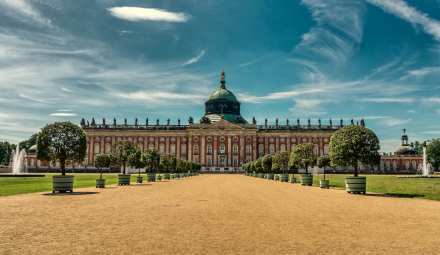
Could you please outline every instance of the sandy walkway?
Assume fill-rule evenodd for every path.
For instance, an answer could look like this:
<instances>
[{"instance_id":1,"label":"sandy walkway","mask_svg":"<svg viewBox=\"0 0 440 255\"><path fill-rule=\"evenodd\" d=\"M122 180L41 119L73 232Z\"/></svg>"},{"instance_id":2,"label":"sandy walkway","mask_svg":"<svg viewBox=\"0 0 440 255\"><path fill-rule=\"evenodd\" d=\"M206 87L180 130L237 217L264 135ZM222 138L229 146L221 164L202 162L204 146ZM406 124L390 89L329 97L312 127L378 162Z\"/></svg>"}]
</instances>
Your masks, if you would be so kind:
<instances>
[{"instance_id":1,"label":"sandy walkway","mask_svg":"<svg viewBox=\"0 0 440 255\"><path fill-rule=\"evenodd\" d=\"M344 191L326 190L235 175L205 175L183 180L128 187L111 187L96 194L61 196L34 194L0 197L0 254L215 254L440 254L440 202L416 199L348 195ZM97 191L93 187L76 191Z\"/></svg>"}]
</instances>

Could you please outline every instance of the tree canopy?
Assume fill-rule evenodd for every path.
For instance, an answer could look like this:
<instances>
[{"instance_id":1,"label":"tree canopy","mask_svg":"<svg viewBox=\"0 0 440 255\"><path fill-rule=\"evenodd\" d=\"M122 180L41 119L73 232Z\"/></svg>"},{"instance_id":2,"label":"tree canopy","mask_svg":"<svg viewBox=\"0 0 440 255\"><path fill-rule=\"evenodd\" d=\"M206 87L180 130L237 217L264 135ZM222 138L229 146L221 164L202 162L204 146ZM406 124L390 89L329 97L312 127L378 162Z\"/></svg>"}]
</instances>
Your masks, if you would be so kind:
<instances>
[{"instance_id":1,"label":"tree canopy","mask_svg":"<svg viewBox=\"0 0 440 255\"><path fill-rule=\"evenodd\" d=\"M12 152L15 148L15 145L11 144L8 142L0 142L0 165L9 165L12 156Z\"/></svg>"},{"instance_id":2,"label":"tree canopy","mask_svg":"<svg viewBox=\"0 0 440 255\"><path fill-rule=\"evenodd\" d=\"M289 157L289 152L286 151L275 153L272 159L272 171L275 172L282 171L283 173L288 169Z\"/></svg>"},{"instance_id":3,"label":"tree canopy","mask_svg":"<svg viewBox=\"0 0 440 255\"><path fill-rule=\"evenodd\" d=\"M112 151L112 155L113 163L120 167L122 167L122 173L126 175L126 167L128 163L130 156L136 151L136 147L130 142L126 141L122 141L117 143Z\"/></svg>"},{"instance_id":4,"label":"tree canopy","mask_svg":"<svg viewBox=\"0 0 440 255\"><path fill-rule=\"evenodd\" d=\"M299 144L295 147L290 156L290 161L289 161L291 165L304 168L306 172L307 175L308 171L308 167L313 166L316 164L316 157L313 152L314 146L312 143L306 143L302 144Z\"/></svg>"},{"instance_id":5,"label":"tree canopy","mask_svg":"<svg viewBox=\"0 0 440 255\"><path fill-rule=\"evenodd\" d=\"M37 158L41 160L59 161L62 175L65 175L65 164L67 160L81 162L86 155L87 146L86 141L86 136L82 128L70 122L57 122L48 125L42 129L38 135L37 144Z\"/></svg>"},{"instance_id":6,"label":"tree canopy","mask_svg":"<svg viewBox=\"0 0 440 255\"><path fill-rule=\"evenodd\" d=\"M380 149L379 140L373 131L363 126L351 125L350 126L346 126L335 132L330 139L329 150L329 154L332 166L350 166L354 167L354 175L357 176L359 163L367 165L373 165L378 164L380 160L379 149Z\"/></svg>"},{"instance_id":7,"label":"tree canopy","mask_svg":"<svg viewBox=\"0 0 440 255\"><path fill-rule=\"evenodd\" d=\"M143 159L144 163L148 172L153 173L153 172L157 172L159 167L160 161L160 154L155 150L149 150L144 154Z\"/></svg>"},{"instance_id":8,"label":"tree canopy","mask_svg":"<svg viewBox=\"0 0 440 255\"><path fill-rule=\"evenodd\" d=\"M272 155L268 154L269 155L264 155L264 156L260 158L263 171L266 173L268 173L272 171Z\"/></svg>"},{"instance_id":9,"label":"tree canopy","mask_svg":"<svg viewBox=\"0 0 440 255\"><path fill-rule=\"evenodd\" d=\"M428 160L436 171L439 169L440 165L440 139L434 139L428 143L426 151Z\"/></svg>"}]
</instances>

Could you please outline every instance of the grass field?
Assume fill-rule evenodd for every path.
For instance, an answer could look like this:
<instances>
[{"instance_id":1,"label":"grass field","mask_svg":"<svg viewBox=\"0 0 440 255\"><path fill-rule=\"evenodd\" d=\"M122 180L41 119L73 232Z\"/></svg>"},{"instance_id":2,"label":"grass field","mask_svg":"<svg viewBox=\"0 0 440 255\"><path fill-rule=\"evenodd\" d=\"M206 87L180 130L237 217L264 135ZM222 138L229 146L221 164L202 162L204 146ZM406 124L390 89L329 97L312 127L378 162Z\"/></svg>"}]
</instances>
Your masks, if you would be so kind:
<instances>
[{"instance_id":1,"label":"grass field","mask_svg":"<svg viewBox=\"0 0 440 255\"><path fill-rule=\"evenodd\" d=\"M399 178L395 175L367 175L367 191L370 192L399 197L417 197L440 201L440 178L433 178L429 179L421 178ZM4 196L27 193L38 192L51 191L52 186L51 179L53 174L48 174L44 177L0 177L0 196ZM75 174L74 188L91 187L95 186L95 181L99 175L97 174ZM347 175L325 175L330 181L331 188L345 188L344 180ZM103 174L107 185L117 184L117 174ZM314 177L314 185L319 187L319 180L323 175ZM137 175L133 173L132 182L134 183Z\"/></svg>"},{"instance_id":2,"label":"grass field","mask_svg":"<svg viewBox=\"0 0 440 255\"><path fill-rule=\"evenodd\" d=\"M370 192L383 194L391 196L402 197L417 197L440 201L440 178L400 178L396 175L367 175L367 191ZM332 175L326 175L326 179L329 179L331 187L336 188L345 188L345 177L350 175L334 174ZM314 177L314 185L319 187L319 181L322 177L321 174L318 178Z\"/></svg>"},{"instance_id":3,"label":"grass field","mask_svg":"<svg viewBox=\"0 0 440 255\"><path fill-rule=\"evenodd\" d=\"M46 174L46 177L0 177L0 196L5 196L26 193L52 191L52 176L55 174ZM74 182L74 188L88 187L92 187L96 185L96 180L99 176L99 174L74 174L75 177ZM103 176L106 180L106 185L117 184L117 174L103 174ZM132 182L136 182L136 175L134 173L131 177Z\"/></svg>"}]
</instances>

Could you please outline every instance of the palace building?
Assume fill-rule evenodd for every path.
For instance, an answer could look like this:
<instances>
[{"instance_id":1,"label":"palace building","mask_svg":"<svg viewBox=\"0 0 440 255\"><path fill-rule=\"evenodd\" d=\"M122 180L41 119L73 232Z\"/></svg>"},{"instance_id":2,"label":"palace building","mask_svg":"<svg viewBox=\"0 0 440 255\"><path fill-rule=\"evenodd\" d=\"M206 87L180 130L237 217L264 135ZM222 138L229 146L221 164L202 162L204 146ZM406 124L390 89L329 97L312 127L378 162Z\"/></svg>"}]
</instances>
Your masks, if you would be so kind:
<instances>
[{"instance_id":1,"label":"palace building","mask_svg":"<svg viewBox=\"0 0 440 255\"><path fill-rule=\"evenodd\" d=\"M222 72L219 86L210 95L205 103L205 113L198 123L190 116L187 124L182 124L179 118L175 124L168 119L164 125L157 119L153 124L147 118L141 122L136 118L133 124L128 124L126 118L122 124L117 123L116 119L109 123L104 119L98 124L93 118L90 122L82 119L81 124L87 135L87 147L88 145L86 164L92 165L97 154L110 153L115 144L121 141L130 141L143 151L154 149L163 155L167 154L174 155L179 159L192 161L200 163L204 171L238 171L242 163L254 160L262 155L282 151L291 151L296 144L308 142L315 144L315 154L320 155L328 154L328 146L332 133L344 125L342 119L335 126L330 119L325 126L319 119L317 124L311 124L310 119L303 125L298 118L293 124L288 119L280 123L277 118L274 123L269 124L266 118L263 124L258 124L254 117L250 122L241 116L241 104L233 93L227 88L224 71ZM359 125L366 125L362 119ZM354 124L353 119L350 124Z\"/></svg>"}]
</instances>

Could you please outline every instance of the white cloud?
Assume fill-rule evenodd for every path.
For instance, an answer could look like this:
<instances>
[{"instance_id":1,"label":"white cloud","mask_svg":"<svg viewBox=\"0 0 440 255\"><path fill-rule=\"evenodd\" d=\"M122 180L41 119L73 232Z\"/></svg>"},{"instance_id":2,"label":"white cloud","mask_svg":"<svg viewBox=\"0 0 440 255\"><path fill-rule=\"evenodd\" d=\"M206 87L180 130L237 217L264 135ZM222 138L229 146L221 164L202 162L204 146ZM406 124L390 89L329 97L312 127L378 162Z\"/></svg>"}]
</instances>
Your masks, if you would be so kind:
<instances>
[{"instance_id":1,"label":"white cloud","mask_svg":"<svg viewBox=\"0 0 440 255\"><path fill-rule=\"evenodd\" d=\"M410 78L419 78L431 75L435 75L439 74L440 76L440 67L438 66L434 66L430 67L426 67L418 69L411 70L407 71L407 74L400 78L403 80Z\"/></svg>"},{"instance_id":2,"label":"white cloud","mask_svg":"<svg viewBox=\"0 0 440 255\"><path fill-rule=\"evenodd\" d=\"M412 98L403 97L389 98L385 97L379 98L381 97L378 97L374 98L364 98L360 99L360 101L378 103L414 103L416 99Z\"/></svg>"},{"instance_id":3,"label":"white cloud","mask_svg":"<svg viewBox=\"0 0 440 255\"><path fill-rule=\"evenodd\" d=\"M107 8L110 14L120 19L126 20L134 22L141 21L152 21L173 22L186 22L191 17L184 13L180 13L172 12L160 9L151 8L131 7L124 6L122 7L117 7Z\"/></svg>"},{"instance_id":4,"label":"white cloud","mask_svg":"<svg viewBox=\"0 0 440 255\"><path fill-rule=\"evenodd\" d=\"M429 97L431 98L426 98L422 99L423 102L429 104L440 104L440 97Z\"/></svg>"},{"instance_id":5,"label":"white cloud","mask_svg":"<svg viewBox=\"0 0 440 255\"><path fill-rule=\"evenodd\" d=\"M128 93L120 92L115 94L116 96L127 99L148 102L152 102L159 105L182 104L200 104L206 96L205 95L187 94L175 92L165 91L138 91L136 92L132 92Z\"/></svg>"},{"instance_id":6,"label":"white cloud","mask_svg":"<svg viewBox=\"0 0 440 255\"><path fill-rule=\"evenodd\" d=\"M410 23L415 26L420 26L427 33L433 36L436 40L440 42L440 22L436 20L431 18L425 13L423 13L414 7L412 7L402 0L366 0L371 4L377 6L385 11L394 15Z\"/></svg>"},{"instance_id":7,"label":"white cloud","mask_svg":"<svg viewBox=\"0 0 440 255\"><path fill-rule=\"evenodd\" d=\"M244 102L256 103L260 103L264 101L276 100L285 99L292 99L295 97L303 95L321 93L325 91L322 89L316 88L318 89L297 89L289 91L277 92L269 93L268 95L264 96L259 96L251 95L243 93L238 93L239 99Z\"/></svg>"},{"instance_id":8,"label":"white cloud","mask_svg":"<svg viewBox=\"0 0 440 255\"><path fill-rule=\"evenodd\" d=\"M70 117L77 116L77 114L76 113L68 112L57 112L49 114L50 116L57 117Z\"/></svg>"},{"instance_id":9,"label":"white cloud","mask_svg":"<svg viewBox=\"0 0 440 255\"><path fill-rule=\"evenodd\" d=\"M181 65L184 66L185 66L193 64L199 62L204 56L206 52L206 50L201 50L199 54L190 59L183 64Z\"/></svg>"}]
</instances>

